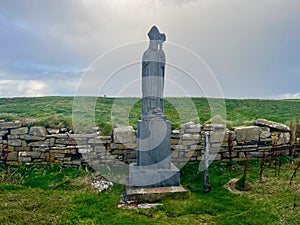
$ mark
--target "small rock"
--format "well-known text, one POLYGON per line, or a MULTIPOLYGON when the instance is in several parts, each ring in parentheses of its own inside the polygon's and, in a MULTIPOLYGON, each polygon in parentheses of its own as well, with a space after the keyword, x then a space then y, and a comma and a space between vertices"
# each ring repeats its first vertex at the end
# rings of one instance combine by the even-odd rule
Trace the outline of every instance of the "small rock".
POLYGON ((107 189, 111 186, 113 186, 113 183, 109 181, 102 179, 104 180, 97 180, 92 182, 92 186, 94 187, 100 192, 107 189))

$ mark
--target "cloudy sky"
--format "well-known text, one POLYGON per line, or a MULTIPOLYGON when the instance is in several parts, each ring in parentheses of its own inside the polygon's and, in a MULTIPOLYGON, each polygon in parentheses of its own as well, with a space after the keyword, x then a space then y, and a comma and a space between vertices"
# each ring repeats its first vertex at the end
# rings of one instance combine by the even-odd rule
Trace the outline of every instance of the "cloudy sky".
POLYGON ((218 96, 221 92, 225 98, 300 98, 300 0, 144 0, 18 0, 0 0, 0 97, 59 95, 79 95, 105 94, 109 96, 139 95, 140 60, 143 52, 147 47, 147 33, 153 24, 157 25, 161 32, 166 33, 167 39, 165 49, 168 64, 166 70, 167 87, 166 95, 218 96), (216 90, 216 94, 208 90, 216 90), (126 92, 123 87, 129 87, 126 92))

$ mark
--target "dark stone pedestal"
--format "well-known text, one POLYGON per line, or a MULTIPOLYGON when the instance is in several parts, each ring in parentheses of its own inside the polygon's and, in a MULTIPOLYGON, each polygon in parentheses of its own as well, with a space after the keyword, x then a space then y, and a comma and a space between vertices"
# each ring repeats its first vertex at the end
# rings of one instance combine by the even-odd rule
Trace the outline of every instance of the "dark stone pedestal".
POLYGON ((171 155, 170 148, 171 148, 170 143, 171 126, 170 122, 160 118, 160 117, 154 118, 149 120, 137 121, 137 146, 138 150, 137 155, 137 166, 144 167, 149 167, 146 169, 170 169, 170 153, 171 155))
POLYGON ((137 133, 137 143, 138 147, 137 164, 130 165, 129 170, 128 185, 130 188, 155 187, 161 187, 180 186, 180 172, 178 168, 171 163, 170 157, 171 153, 170 147, 171 124, 163 118, 158 116, 150 119, 139 121, 137 123, 138 130, 137 133))

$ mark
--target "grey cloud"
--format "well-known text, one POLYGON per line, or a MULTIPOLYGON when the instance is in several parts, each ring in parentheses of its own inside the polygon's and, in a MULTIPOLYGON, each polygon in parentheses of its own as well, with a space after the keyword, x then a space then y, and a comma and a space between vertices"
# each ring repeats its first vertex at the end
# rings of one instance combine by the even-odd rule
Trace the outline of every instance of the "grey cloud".
MULTIPOLYGON (((80 75, 74 71, 66 72, 61 69, 61 65, 79 65, 83 67, 88 66, 94 59, 119 45, 140 40, 146 40, 148 30, 155 23, 167 36, 167 41, 180 44, 192 50, 206 61, 215 73, 227 97, 250 97, 277 96, 286 93, 299 93, 299 76, 300 66, 298 60, 300 56, 300 31, 297 27, 300 15, 300 2, 296 0, 233 1, 193 0, 137 1, 139 0, 123 1, 106 0, 102 1, 82 1, 52 0, 40 1, 36 0, 24 1, 14 1, 2 0, 0 6, 0 24, 1 28, 0 39, 0 70, 6 73, 5 79, 36 80, 59 79, 74 88, 74 83, 70 84, 67 78, 79 79, 80 75), (47 70, 47 68, 15 68, 15 62, 25 62, 56 67, 58 70, 47 70)), ((4 79, 2 73, 0 79, 4 79)))

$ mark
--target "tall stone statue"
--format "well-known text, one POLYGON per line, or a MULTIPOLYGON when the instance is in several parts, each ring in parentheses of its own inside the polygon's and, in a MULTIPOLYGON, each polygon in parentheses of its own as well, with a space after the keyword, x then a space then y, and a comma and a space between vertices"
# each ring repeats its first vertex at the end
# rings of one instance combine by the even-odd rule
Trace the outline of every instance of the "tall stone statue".
POLYGON ((161 187, 180 186, 180 171, 175 165, 171 163, 171 123, 166 118, 164 114, 163 98, 165 69, 165 55, 162 49, 162 45, 166 38, 165 34, 160 33, 157 27, 153 26, 148 34, 150 41, 148 49, 144 52, 142 60, 142 120, 137 120, 137 162, 129 166, 128 186, 131 188, 136 188, 141 187, 145 188, 156 187, 161 187))
POLYGON ((148 36, 150 40, 148 49, 144 52, 142 60, 142 115, 143 119, 152 118, 150 117, 156 116, 163 115, 164 108, 163 103, 164 80, 165 72, 165 55, 162 49, 162 45, 166 38, 165 34, 160 33, 157 27, 153 26, 149 32, 148 36))

